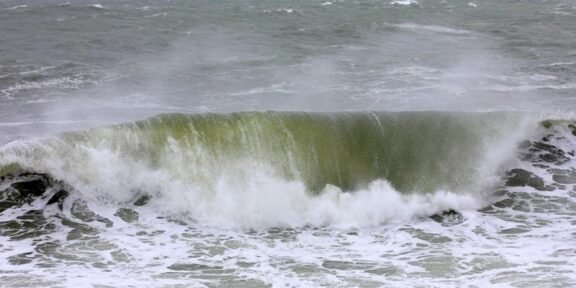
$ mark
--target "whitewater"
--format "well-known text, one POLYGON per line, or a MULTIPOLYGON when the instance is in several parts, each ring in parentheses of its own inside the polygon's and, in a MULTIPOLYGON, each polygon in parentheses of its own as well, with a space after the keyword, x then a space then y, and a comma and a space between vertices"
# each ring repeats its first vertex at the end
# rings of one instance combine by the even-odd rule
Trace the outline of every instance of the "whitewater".
POLYGON ((0 181, 0 287, 567 287, 576 286, 576 160, 575 73, 576 6, 570 1, 372 1, 177 1, 110 1, 0 0, 0 181))

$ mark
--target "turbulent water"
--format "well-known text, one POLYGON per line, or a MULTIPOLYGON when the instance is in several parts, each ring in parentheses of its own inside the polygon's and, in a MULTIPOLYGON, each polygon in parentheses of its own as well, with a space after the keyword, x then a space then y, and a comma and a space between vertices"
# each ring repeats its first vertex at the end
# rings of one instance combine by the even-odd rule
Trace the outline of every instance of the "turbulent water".
POLYGON ((576 286, 576 86, 576 5, 572 0, 480 1, 385 0, 329 1, 260 0, 210 1, 146 0, 106 1, 0 0, 0 287, 560 287, 576 286))

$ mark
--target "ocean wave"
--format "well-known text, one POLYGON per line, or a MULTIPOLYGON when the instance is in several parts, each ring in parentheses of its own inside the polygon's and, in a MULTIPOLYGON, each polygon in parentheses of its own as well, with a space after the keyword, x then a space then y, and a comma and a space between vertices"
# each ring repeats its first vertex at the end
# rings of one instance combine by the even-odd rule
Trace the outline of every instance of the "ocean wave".
POLYGON ((230 114, 171 114, 161 115, 142 121, 63 134, 57 138, 9 143, 0 148, 0 174, 39 173, 65 185, 72 199, 108 205, 131 205, 143 197, 150 200, 149 205, 162 213, 210 226, 251 228, 258 227, 315 225, 369 226, 387 222, 400 222, 453 209, 478 209, 487 204, 489 194, 501 178, 506 165, 515 159, 517 144, 535 130, 544 129, 537 118, 518 113, 389 112, 321 113, 272 112, 247 112, 230 114))

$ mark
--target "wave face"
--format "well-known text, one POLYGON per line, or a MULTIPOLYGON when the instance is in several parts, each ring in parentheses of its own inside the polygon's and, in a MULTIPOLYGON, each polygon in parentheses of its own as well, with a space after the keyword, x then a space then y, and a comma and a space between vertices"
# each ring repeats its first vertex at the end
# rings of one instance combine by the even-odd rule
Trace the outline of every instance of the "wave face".
POLYGON ((46 174, 70 187, 72 196, 87 201, 127 204, 141 197, 150 198, 153 206, 172 215, 184 215, 206 225, 259 226, 351 223, 363 225, 435 213, 444 209, 461 208, 479 208, 487 191, 499 178, 499 168, 509 160, 501 155, 510 155, 529 123, 524 115, 505 113, 387 112, 339 113, 254 112, 250 113, 188 115, 182 114, 160 115, 143 121, 64 134, 54 139, 10 143, 0 150, 2 174, 29 172, 46 174))

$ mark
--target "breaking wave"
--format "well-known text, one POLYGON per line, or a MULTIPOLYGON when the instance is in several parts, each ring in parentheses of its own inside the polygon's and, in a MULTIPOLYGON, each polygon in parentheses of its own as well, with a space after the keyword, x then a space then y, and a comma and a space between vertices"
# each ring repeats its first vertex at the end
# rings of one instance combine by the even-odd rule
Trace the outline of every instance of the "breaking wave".
POLYGON ((539 120, 520 113, 386 112, 325 113, 273 112, 244 112, 231 114, 177 114, 161 115, 142 121, 63 134, 56 138, 13 142, 0 147, 0 173, 6 180, 11 175, 33 174, 44 175, 52 183, 58 183, 59 188, 48 189, 48 194, 66 190, 66 202, 81 201, 95 205, 109 205, 131 207, 145 199, 146 206, 167 216, 210 226, 251 228, 279 226, 326 225, 361 226, 403 221, 452 209, 478 209, 483 207, 510 161, 514 161, 517 144, 540 127, 539 120))

